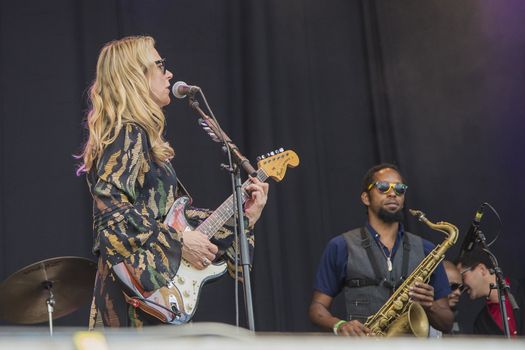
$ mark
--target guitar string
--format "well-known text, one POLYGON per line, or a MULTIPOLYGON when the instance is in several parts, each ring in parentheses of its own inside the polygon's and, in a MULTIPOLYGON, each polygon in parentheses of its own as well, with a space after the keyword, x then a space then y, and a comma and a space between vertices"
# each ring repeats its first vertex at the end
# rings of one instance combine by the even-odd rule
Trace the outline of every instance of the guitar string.
MULTIPOLYGON (((210 215, 198 228, 203 233, 210 239, 216 231, 222 226, 224 222, 228 220, 233 214, 233 196, 231 196, 217 208, 215 212, 210 215)), ((257 178, 261 181, 265 181, 268 177, 261 168, 257 172, 257 178)), ((243 190, 249 183, 248 179, 242 186, 243 190)), ((243 192, 243 203, 246 199, 246 194, 247 193, 243 192)))

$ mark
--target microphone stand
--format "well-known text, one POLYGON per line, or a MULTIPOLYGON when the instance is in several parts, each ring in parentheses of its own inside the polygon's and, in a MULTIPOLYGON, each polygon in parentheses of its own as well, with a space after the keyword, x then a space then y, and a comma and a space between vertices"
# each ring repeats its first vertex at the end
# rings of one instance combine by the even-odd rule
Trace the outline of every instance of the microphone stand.
POLYGON ((238 233, 241 257, 241 261, 243 281, 243 287, 245 298, 247 316, 249 329, 254 332, 255 330, 250 271, 249 246, 245 231, 245 218, 243 208, 244 199, 247 195, 243 190, 239 167, 241 167, 251 176, 257 176, 257 172, 250 163, 248 159, 242 155, 238 148, 225 133, 214 119, 211 118, 200 108, 199 103, 195 98, 195 94, 188 94, 190 107, 201 117, 199 123, 211 137, 213 141, 224 143, 223 150, 234 157, 228 156, 230 164, 228 169, 234 178, 234 195, 236 207, 234 210, 237 221, 235 229, 239 228, 238 233), (236 164, 231 164, 232 157, 236 164))
POLYGON ((510 338, 511 336, 509 327, 507 311, 506 306, 506 301, 507 295, 510 302, 513 310, 520 309, 516 302, 505 279, 502 269, 498 265, 497 260, 495 256, 488 248, 485 237, 481 230, 476 230, 476 233, 478 240, 481 244, 483 249, 487 254, 492 262, 494 267, 493 272, 496 277, 496 284, 491 284, 490 286, 491 290, 496 288, 498 295, 498 299, 504 333, 505 337, 510 338))

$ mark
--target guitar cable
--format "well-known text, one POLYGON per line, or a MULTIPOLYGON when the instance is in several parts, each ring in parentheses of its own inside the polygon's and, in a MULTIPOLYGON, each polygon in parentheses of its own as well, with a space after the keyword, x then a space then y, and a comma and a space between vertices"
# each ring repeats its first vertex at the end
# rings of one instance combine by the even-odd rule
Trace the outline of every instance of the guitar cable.
MULTIPOLYGON (((170 313, 176 315, 174 316, 179 317, 182 315, 180 311, 176 306, 174 306, 172 307, 176 309, 175 310, 166 308, 166 307, 160 304, 150 300, 140 297, 135 296, 133 297, 127 297, 131 300, 137 300, 147 303, 155 305, 160 308, 165 310, 170 313)), ((129 303, 136 308, 137 306, 130 302, 127 303, 129 303)))

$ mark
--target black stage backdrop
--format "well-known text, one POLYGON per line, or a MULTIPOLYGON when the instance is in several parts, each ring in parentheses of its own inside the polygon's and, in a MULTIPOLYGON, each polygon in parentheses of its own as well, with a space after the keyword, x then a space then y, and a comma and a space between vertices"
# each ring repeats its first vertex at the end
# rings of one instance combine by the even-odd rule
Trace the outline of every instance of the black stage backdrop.
MULTIPOLYGON (((478 206, 487 200, 500 212, 504 225, 500 238, 493 247, 506 274, 523 276, 523 260, 518 255, 525 243, 522 232, 525 188, 523 157, 525 70, 525 3, 519 0, 491 1, 438 1, 260 0, 141 1, 137 0, 87 1, 2 1, 0 6, 0 276, 2 280, 18 269, 44 258, 69 255, 91 257, 91 201, 84 178, 75 177, 75 155, 86 136, 81 124, 86 108, 86 90, 93 78, 98 51, 105 42, 127 35, 146 34, 156 37, 158 49, 174 73, 173 81, 182 80, 202 87, 224 129, 250 159, 279 147, 296 150, 302 160, 299 168, 289 170, 283 183, 272 183, 268 205, 256 229, 257 239, 253 280, 256 329, 263 331, 316 331, 308 320, 307 313, 315 270, 324 247, 331 237, 365 222, 365 212, 359 200, 361 177, 371 165, 385 160, 401 165, 409 184, 408 206, 424 210, 432 221, 444 220, 456 224, 464 235, 478 206)), ((212 143, 196 124, 196 118, 184 101, 175 101, 166 109, 168 137, 176 149, 175 169, 192 194, 197 206, 215 208, 230 194, 229 176, 218 167, 225 160, 218 144, 212 143)), ((235 323, 233 281, 227 277, 205 288, 196 320, 235 323)), ((57 324, 86 326, 88 306, 60 320, 57 324)), ((409 219, 408 228, 439 244, 441 235, 409 219)), ((464 301, 461 318, 467 330, 480 304, 464 301)), ((487 213, 482 227, 489 239, 499 231, 496 218, 487 213)), ((459 249, 456 245, 447 257, 454 258, 459 249)))

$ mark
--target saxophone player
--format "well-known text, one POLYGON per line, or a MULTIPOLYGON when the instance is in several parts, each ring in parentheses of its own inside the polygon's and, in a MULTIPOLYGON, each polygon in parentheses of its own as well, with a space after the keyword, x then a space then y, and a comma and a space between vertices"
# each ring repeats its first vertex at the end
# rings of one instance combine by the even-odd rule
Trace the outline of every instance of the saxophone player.
MULTIPOLYGON (((434 248, 433 244, 417 236, 405 231, 402 224, 404 200, 407 187, 397 166, 384 163, 375 166, 368 170, 363 179, 361 201, 366 206, 368 217, 364 226, 344 233, 332 239, 325 249, 315 278, 314 291, 309 310, 309 317, 313 323, 338 335, 355 336, 364 336, 372 333, 364 324, 368 317, 376 313, 402 282, 434 248), (343 290, 347 312, 346 319, 340 319, 331 313, 332 300, 343 290)), ((453 322, 453 314, 448 303, 448 296, 451 291, 443 265, 440 263, 432 274, 428 283, 418 282, 411 286, 409 294, 413 302, 421 305, 433 327, 444 332, 449 332, 453 322)))

